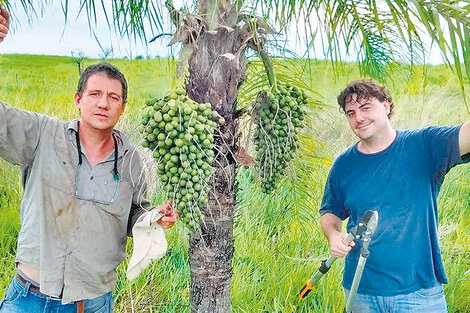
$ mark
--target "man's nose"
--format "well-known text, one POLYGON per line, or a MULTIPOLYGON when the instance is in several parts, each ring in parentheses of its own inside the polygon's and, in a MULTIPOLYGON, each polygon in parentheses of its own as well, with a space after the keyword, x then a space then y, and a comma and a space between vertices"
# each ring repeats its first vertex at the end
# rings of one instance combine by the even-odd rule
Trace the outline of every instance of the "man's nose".
POLYGON ((98 101, 97 105, 99 108, 106 109, 109 107, 109 102, 108 97, 104 96, 102 96, 98 101))
POLYGON ((359 111, 355 113, 356 120, 357 122, 361 122, 364 121, 365 117, 364 118, 364 114, 363 114, 359 111))

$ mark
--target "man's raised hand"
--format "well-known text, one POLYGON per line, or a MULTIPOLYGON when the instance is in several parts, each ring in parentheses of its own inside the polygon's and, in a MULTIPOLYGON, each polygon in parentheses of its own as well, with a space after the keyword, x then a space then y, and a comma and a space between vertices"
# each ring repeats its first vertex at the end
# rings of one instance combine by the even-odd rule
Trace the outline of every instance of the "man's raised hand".
POLYGON ((6 9, 0 8, 0 42, 2 42, 7 34, 9 29, 10 16, 8 11, 6 9))

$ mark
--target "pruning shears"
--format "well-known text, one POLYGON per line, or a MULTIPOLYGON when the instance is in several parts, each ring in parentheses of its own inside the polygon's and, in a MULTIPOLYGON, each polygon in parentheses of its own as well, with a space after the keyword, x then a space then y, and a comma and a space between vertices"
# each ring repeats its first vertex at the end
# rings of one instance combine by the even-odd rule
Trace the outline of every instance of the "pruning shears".
MULTIPOLYGON (((351 309, 363 271, 369 252, 368 248, 372 237, 377 228, 378 220, 378 211, 367 210, 359 221, 358 225, 351 230, 343 241, 344 244, 349 245, 352 240, 362 240, 363 242, 358 263, 344 312, 347 313, 351 312, 351 309)), ((313 290, 315 285, 323 275, 327 273, 336 259, 337 258, 331 256, 326 260, 323 259, 317 270, 307 282, 300 292, 300 299, 304 300, 309 293, 313 290)))

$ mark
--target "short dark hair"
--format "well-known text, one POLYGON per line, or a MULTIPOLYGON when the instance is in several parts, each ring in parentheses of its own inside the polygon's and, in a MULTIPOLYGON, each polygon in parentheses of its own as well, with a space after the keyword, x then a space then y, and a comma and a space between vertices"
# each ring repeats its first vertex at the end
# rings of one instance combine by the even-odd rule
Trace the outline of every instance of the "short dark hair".
POLYGON ((338 103, 345 113, 345 106, 347 102, 351 99, 352 95, 356 95, 358 99, 371 98, 371 97, 375 98, 381 102, 388 101, 390 105, 390 112, 388 115, 389 119, 392 114, 393 108, 393 101, 391 96, 387 88, 376 81, 370 78, 362 78, 353 81, 349 83, 347 87, 341 91, 337 98, 338 103))
POLYGON ((120 81, 122 87, 122 91, 123 103, 126 103, 127 99, 127 91, 128 89, 127 82, 122 72, 121 72, 114 66, 109 63, 105 62, 100 63, 88 66, 82 73, 79 80, 77 88, 77 95, 82 96, 84 90, 87 82, 90 76, 94 74, 100 73, 104 73, 109 77, 120 81))

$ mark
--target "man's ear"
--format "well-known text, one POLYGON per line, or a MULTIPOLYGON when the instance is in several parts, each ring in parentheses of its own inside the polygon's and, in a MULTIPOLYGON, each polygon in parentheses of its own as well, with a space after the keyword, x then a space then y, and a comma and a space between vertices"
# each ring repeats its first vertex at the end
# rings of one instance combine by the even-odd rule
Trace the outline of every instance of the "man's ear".
POLYGON ((384 100, 382 104, 384 105, 386 112, 387 115, 389 115, 391 111, 390 102, 388 100, 384 100))
POLYGON ((75 93, 74 96, 74 102, 76 107, 80 110, 80 104, 81 96, 77 93, 75 93))

